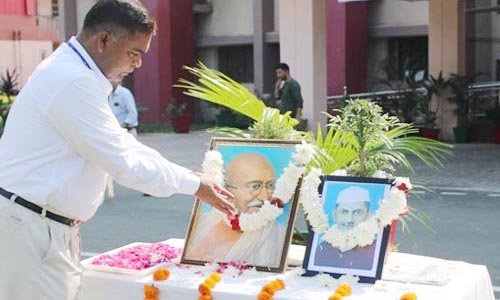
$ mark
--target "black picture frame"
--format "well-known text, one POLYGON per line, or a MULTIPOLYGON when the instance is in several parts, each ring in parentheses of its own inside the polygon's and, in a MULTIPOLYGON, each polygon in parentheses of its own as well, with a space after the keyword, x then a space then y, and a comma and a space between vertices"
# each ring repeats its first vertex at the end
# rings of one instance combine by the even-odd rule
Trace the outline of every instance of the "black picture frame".
MULTIPOLYGON (((390 229, 390 225, 386 225, 377 235, 373 243, 367 246, 353 249, 343 252, 333 247, 325 241, 321 241, 321 234, 315 233, 309 225, 309 236, 305 256, 303 262, 303 267, 306 271, 304 276, 313 276, 319 273, 325 273, 337 278, 343 275, 349 275, 358 276, 361 282, 368 283, 372 283, 381 278, 387 248, 390 229)), ((337 209, 337 199, 338 195, 349 187, 360 187, 366 189, 370 197, 368 213, 377 211, 381 200, 387 195, 394 181, 388 179, 359 177, 337 176, 323 176, 321 183, 318 189, 321 196, 323 211, 329 215, 334 214, 331 210, 333 206, 337 209), (383 190, 383 197, 380 196, 383 190)), ((329 226, 336 222, 335 216, 329 216, 329 226)), ((349 195, 348 190, 343 193, 349 195)))

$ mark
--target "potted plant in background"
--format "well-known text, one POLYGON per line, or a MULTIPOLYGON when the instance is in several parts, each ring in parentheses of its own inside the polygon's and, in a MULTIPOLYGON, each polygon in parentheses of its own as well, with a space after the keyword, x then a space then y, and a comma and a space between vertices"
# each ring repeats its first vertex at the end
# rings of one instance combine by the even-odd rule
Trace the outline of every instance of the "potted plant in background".
POLYGON ((500 105, 497 100, 495 107, 485 112, 487 117, 493 125, 494 126, 492 136, 492 141, 497 144, 500 144, 500 105))
POLYGON ((10 108, 14 101, 16 96, 19 92, 17 88, 18 84, 18 76, 15 69, 12 72, 7 69, 5 74, 0 77, 0 136, 3 132, 3 127, 7 118, 10 108))
POLYGON ((422 103, 421 108, 423 111, 425 118, 425 126, 420 129, 420 133, 423 137, 438 140, 440 129, 436 127, 436 120, 440 113, 442 102, 446 100, 449 94, 450 79, 443 76, 441 71, 437 77, 431 75, 425 80, 424 85, 427 91, 427 97, 422 103))
POLYGON ((190 126, 192 121, 190 116, 187 111, 187 103, 178 101, 176 99, 172 98, 167 106, 167 113, 171 119, 171 124, 175 133, 189 133, 190 126))
POLYGON ((470 141, 471 134, 470 129, 471 114, 474 104, 477 99, 477 95, 470 90, 470 86, 474 83, 475 79, 481 74, 477 73, 472 75, 466 75, 452 74, 451 77, 450 86, 454 95, 451 99, 457 106, 457 127, 453 128, 456 143, 461 143, 470 141))

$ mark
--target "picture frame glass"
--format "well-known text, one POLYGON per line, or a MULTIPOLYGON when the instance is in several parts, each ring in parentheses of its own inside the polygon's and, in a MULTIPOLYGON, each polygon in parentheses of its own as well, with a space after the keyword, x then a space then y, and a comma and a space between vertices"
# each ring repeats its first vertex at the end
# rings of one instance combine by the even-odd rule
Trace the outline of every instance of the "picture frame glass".
MULTIPOLYGON (((257 270, 273 272, 282 272, 286 265, 286 259, 291 239, 297 209, 299 180, 296 186, 291 186, 293 195, 283 207, 283 212, 275 220, 268 223, 261 229, 248 232, 243 232, 233 229, 227 217, 206 203, 196 199, 193 209, 187 233, 185 245, 181 259, 182 263, 203 265, 208 262, 219 262, 224 263, 237 262, 255 266, 257 270)), ((235 196, 234 203, 239 214, 245 213, 250 214, 258 213, 265 201, 271 201, 274 189, 285 169, 293 160, 293 156, 297 142, 243 139, 215 138, 211 142, 210 150, 216 150, 221 154, 224 165, 224 187, 235 196)))
MULTIPOLYGON (((366 178, 335 176, 325 176, 320 187, 323 211, 328 218, 329 227, 336 225, 339 230, 351 230, 377 212, 381 202, 387 195, 391 186, 391 181, 386 179, 366 178)), ((362 282, 373 282, 381 277, 383 263, 386 251, 389 232, 389 225, 379 230, 371 244, 343 251, 324 240, 324 234, 319 234, 310 230, 309 240, 304 261, 304 267, 309 275, 320 273, 328 273, 337 277, 341 275, 350 275, 359 276, 362 282)))

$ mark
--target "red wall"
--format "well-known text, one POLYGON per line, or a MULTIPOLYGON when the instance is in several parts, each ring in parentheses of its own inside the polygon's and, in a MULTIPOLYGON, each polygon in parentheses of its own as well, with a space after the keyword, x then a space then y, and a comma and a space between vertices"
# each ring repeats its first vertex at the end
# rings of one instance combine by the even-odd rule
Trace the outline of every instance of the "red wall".
POLYGON ((355 93, 365 92, 367 85, 368 33, 368 6, 367 2, 361 2, 339 3, 335 0, 327 0, 327 55, 328 95, 338 95, 343 94, 343 86, 347 85, 349 94, 355 93))
POLYGON ((175 98, 179 100, 193 101, 182 94, 181 90, 171 87, 177 83, 179 78, 189 78, 187 73, 182 69, 182 65, 193 65, 194 40, 193 35, 193 12, 192 1, 160 0, 143 0, 142 2, 151 10, 158 23, 158 33, 153 39, 149 52, 143 58, 143 66, 134 72, 134 89, 137 103, 141 106, 147 107, 147 111, 140 117, 140 122, 153 123, 165 123, 168 119, 165 112, 166 107, 171 98, 175 98))
POLYGON ((29 15, 31 16, 36 15, 36 0, 0 0, 0 14, 23 15, 29 15))

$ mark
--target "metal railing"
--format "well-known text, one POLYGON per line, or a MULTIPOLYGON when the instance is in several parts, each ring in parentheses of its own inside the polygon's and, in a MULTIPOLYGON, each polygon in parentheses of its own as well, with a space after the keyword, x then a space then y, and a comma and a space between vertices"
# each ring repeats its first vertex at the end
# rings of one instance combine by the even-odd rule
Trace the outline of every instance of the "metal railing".
MULTIPOLYGON (((412 89, 391 90, 365 93, 349 94, 330 96, 327 97, 327 111, 332 114, 334 110, 340 108, 346 99, 355 99, 360 98, 375 102, 383 107, 384 111, 390 112, 395 115, 401 116, 401 107, 404 106, 406 101, 410 101, 423 102, 427 96, 427 90, 423 87, 412 89), (413 97, 410 99, 407 97, 413 97)), ((487 110, 500 106, 500 82, 486 82, 484 83, 477 83, 469 86, 468 92, 471 97, 470 110, 470 117, 474 120, 479 120, 485 116, 487 110)), ((413 102, 412 104, 416 106, 421 104, 413 102)))

